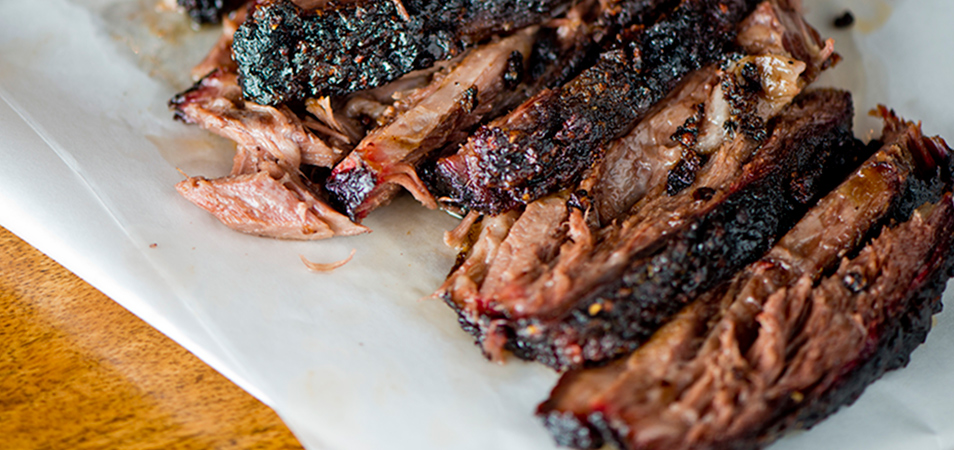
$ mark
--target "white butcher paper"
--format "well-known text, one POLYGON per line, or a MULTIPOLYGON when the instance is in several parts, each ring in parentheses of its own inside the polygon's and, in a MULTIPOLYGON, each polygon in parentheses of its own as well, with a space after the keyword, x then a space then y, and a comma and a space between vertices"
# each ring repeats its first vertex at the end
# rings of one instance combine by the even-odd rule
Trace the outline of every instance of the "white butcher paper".
MULTIPOLYGON (((442 243, 442 233, 456 225, 452 216, 422 208, 406 195, 364 221, 374 233, 317 242, 285 242, 234 233, 178 195, 173 187, 182 174, 216 176, 229 172, 232 145, 204 131, 173 121, 165 102, 190 84, 188 69, 203 56, 217 37, 216 29, 193 30, 184 18, 156 6, 159 0, 0 0, 0 224, 70 269, 276 410, 307 449, 358 450, 555 449, 555 445, 533 412, 559 378, 544 366, 512 360, 503 366, 486 361, 457 323, 455 313, 429 295, 439 286, 455 257, 442 243), (329 274, 309 273, 298 255, 320 263, 343 260, 353 248, 358 252, 351 262, 329 274)), ((880 123, 865 113, 878 103, 887 104, 905 118, 923 121, 924 132, 954 138, 954 7, 951 0, 806 0, 807 15, 823 36, 833 37, 844 60, 817 84, 848 88, 855 94, 856 132, 863 140, 880 134, 880 123), (830 23, 846 9, 855 13, 855 26, 835 31, 830 23)), ((880 449, 949 450, 954 448, 954 313, 941 313, 927 343, 916 350, 908 367, 885 375, 856 402, 809 431, 793 433, 773 445, 772 449, 880 449)))

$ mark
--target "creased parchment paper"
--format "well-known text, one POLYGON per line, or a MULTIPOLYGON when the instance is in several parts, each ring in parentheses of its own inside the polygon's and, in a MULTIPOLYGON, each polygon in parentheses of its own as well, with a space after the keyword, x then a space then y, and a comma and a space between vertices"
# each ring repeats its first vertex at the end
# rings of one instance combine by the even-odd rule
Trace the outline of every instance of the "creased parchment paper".
MULTIPOLYGON (((554 444, 532 413, 558 377, 542 366, 514 361, 502 366, 485 361, 447 307, 426 297, 439 285, 455 256, 441 244, 441 234, 456 222, 443 213, 424 210, 405 196, 365 221, 375 232, 368 235, 308 243, 274 241, 236 234, 177 195, 172 186, 186 174, 215 176, 228 172, 232 150, 229 143, 173 121, 165 105, 170 96, 189 85, 188 68, 199 60, 217 36, 214 30, 194 31, 176 13, 155 11, 156 0, 3 0, 0 11, 0 224, 45 252, 276 409, 309 449, 553 449, 554 444), (300 254, 315 262, 333 262, 344 258, 356 248, 355 260, 330 274, 310 273, 299 260, 300 254)), ((845 61, 819 83, 850 88, 856 95, 858 135, 867 139, 880 126, 863 113, 881 101, 907 117, 923 120, 926 132, 954 138, 954 26, 954 2, 947 0, 806 0, 809 16, 825 35, 834 37, 845 61), (828 24, 848 7, 858 20, 851 30, 833 30, 828 24)), ((775 444, 774 449, 954 449, 954 314, 943 313, 926 344, 917 350, 908 368, 888 375, 868 389, 860 401, 808 432, 794 434, 775 444)))

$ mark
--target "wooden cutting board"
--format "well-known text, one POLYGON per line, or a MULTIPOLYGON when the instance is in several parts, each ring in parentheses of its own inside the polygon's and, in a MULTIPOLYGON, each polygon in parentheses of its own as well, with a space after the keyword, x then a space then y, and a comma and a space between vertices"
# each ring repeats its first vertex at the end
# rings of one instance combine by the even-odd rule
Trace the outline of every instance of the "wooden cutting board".
POLYGON ((0 448, 12 449, 298 449, 302 447, 276 414, 270 409, 226 379, 197 358, 7 230, 0 227, 0 448))

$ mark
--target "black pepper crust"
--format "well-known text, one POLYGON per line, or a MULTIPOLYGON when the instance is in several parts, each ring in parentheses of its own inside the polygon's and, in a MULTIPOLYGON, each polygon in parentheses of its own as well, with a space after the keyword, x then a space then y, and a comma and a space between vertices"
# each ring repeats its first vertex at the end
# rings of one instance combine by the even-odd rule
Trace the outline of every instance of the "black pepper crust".
POLYGON ((382 85, 414 70, 429 67, 436 61, 449 59, 459 54, 466 48, 494 34, 514 31, 560 14, 572 4, 573 0, 500 0, 488 1, 466 0, 370 0, 342 3, 329 3, 325 8, 315 11, 304 10, 289 0, 269 0, 254 6, 248 19, 236 32, 233 47, 245 98, 267 105, 328 95, 341 95, 382 85))

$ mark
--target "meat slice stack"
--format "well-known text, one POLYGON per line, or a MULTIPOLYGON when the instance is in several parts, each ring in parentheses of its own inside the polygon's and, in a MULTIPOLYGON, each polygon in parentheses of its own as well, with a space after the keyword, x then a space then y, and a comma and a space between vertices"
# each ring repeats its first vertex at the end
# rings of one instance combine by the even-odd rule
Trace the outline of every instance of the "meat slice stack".
MULTIPOLYGON (((201 125, 238 143, 235 169, 229 177, 211 181, 193 177, 178 186, 181 193, 234 229, 263 236, 299 239, 316 239, 361 233, 368 230, 354 223, 347 224, 335 208, 357 223, 374 209, 389 202, 404 187, 429 208, 438 204, 417 173, 417 164, 464 140, 480 121, 498 116, 542 89, 558 84, 589 62, 587 52, 625 24, 654 20, 669 3, 662 0, 621 0, 598 5, 593 0, 559 8, 566 16, 547 22, 546 30, 533 25, 470 47, 461 57, 403 75, 389 84, 343 97, 324 97, 268 106, 269 101, 251 102, 242 61, 243 33, 262 25, 256 22, 280 9, 290 11, 336 33, 347 33, 356 24, 341 17, 350 13, 372 21, 368 7, 396 8, 402 3, 383 5, 373 2, 309 9, 296 3, 276 1, 255 2, 226 21, 226 32, 206 59, 193 70, 196 75, 204 76, 193 88, 175 97, 170 103, 180 120, 201 125), (269 168, 274 181, 286 175, 293 181, 270 185, 265 176, 250 176, 267 170, 241 163, 260 149, 280 161, 282 169, 269 168), (322 147, 325 159, 307 159, 322 147), (331 175, 309 168, 332 167, 331 175), (278 185, 295 186, 292 192, 282 192, 278 185), (256 203, 254 197, 273 199, 256 203)), ((295 28, 298 22, 277 20, 265 30, 269 33, 309 33, 295 28)), ((504 6, 480 3, 458 12, 468 17, 489 14, 504 6)), ((361 43, 356 59, 373 58, 376 50, 361 43)), ((255 68, 288 52, 262 54, 255 68)), ((535 23, 551 16, 535 10, 528 20, 535 23)), ((416 6, 433 9, 443 6, 426 2, 416 6)), ((472 27, 500 27, 473 22, 472 27)), ((521 3, 520 8, 536 7, 521 3)))
POLYGON ((490 359, 501 360, 509 353, 567 372, 537 412, 559 444, 578 448, 667 449, 761 448, 791 428, 810 426, 855 398, 885 371, 902 366, 926 334, 954 260, 954 163, 946 144, 882 108, 885 127, 881 140, 866 145, 854 138, 852 97, 846 91, 808 88, 820 73, 839 61, 833 45, 803 20, 800 0, 362 0, 332 3, 321 0, 179 1, 198 21, 217 22, 228 9, 221 40, 193 73, 196 85, 169 101, 179 120, 200 126, 237 143, 231 174, 218 178, 190 176, 176 186, 182 195, 237 231, 283 239, 320 239, 369 232, 359 221, 406 189, 427 208, 444 207, 465 217, 444 239, 460 250, 458 262, 437 292, 490 359))
POLYGON ((822 199, 767 255, 738 274, 731 282, 700 297, 630 356, 602 368, 567 372, 539 411, 560 444, 581 448, 597 448, 606 440, 628 449, 674 449, 761 448, 787 429, 810 426, 858 396, 867 385, 889 370, 905 365, 912 350, 923 341, 931 324, 931 316, 940 310, 939 297, 953 265, 954 207, 951 192, 950 150, 940 139, 923 137, 918 127, 886 113, 884 146, 829 195, 822 199), (865 245, 861 244, 872 235, 880 236, 865 245), (833 275, 822 275, 837 267, 833 275))

